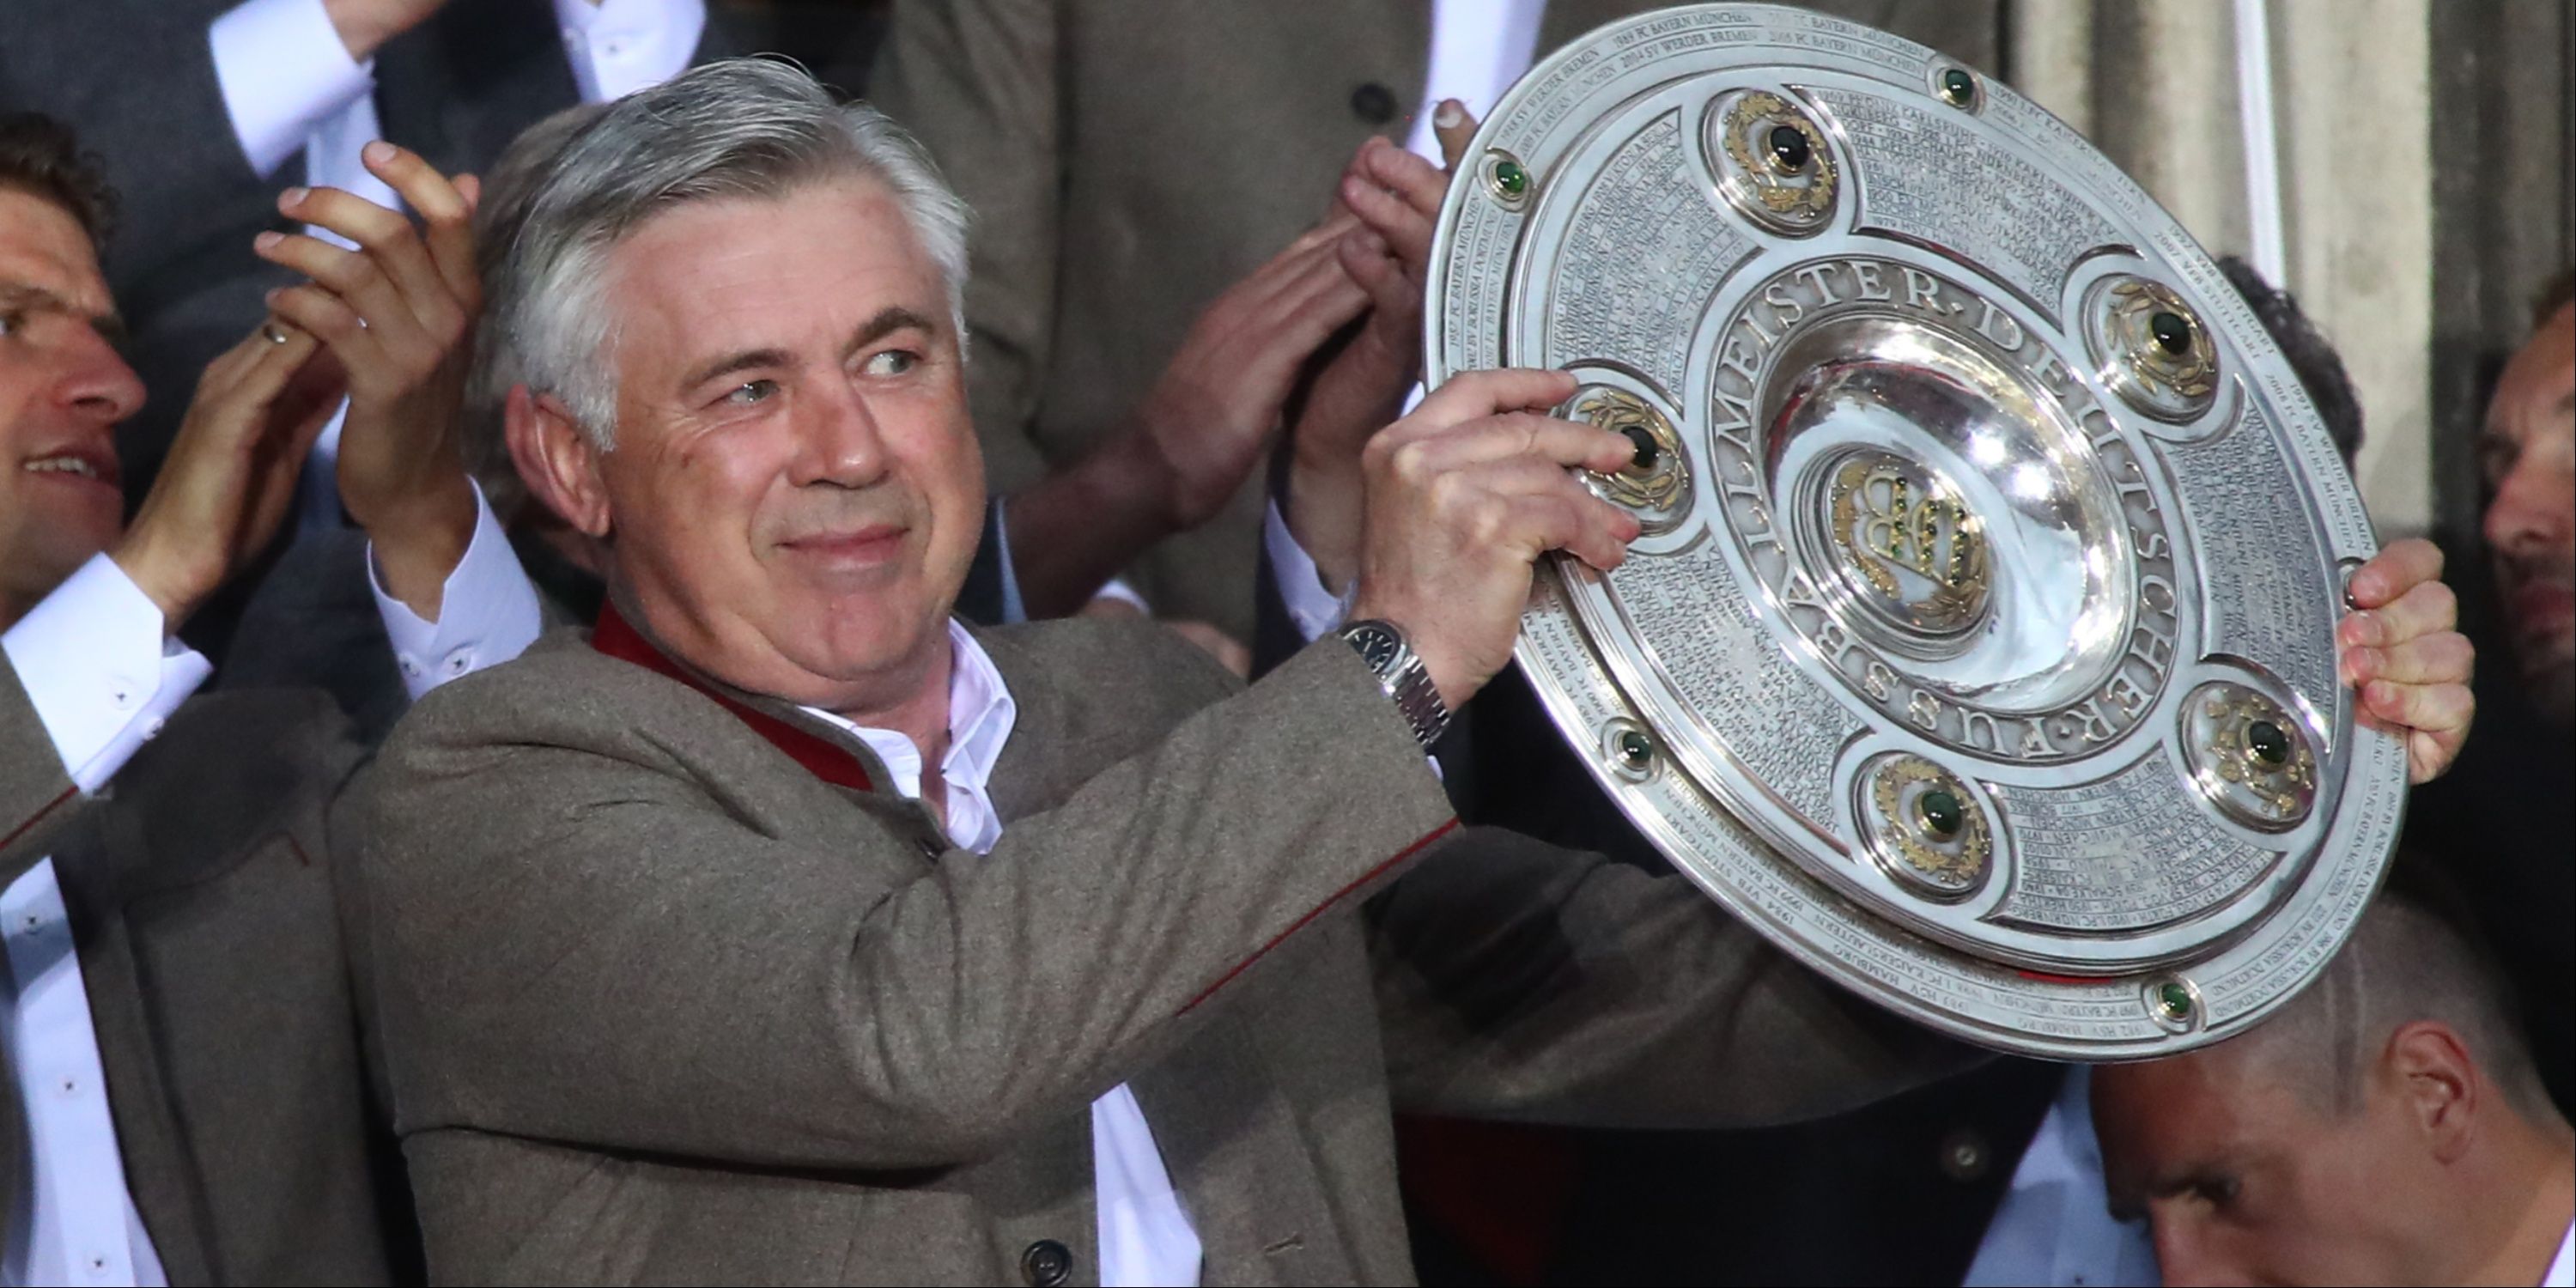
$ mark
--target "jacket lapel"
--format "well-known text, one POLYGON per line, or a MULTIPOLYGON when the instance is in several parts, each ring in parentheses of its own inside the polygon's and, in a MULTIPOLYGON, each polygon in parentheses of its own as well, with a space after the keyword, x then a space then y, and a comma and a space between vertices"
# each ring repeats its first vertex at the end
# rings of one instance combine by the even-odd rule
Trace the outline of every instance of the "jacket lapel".
POLYGON ((1129 1082, 1204 1249, 1203 1283, 1288 1284, 1348 1282, 1355 1271, 1345 1260, 1322 1179, 1306 1149, 1280 1146, 1307 1142, 1290 1103, 1278 1090, 1278 1079, 1237 1007, 1217 1015, 1184 1045, 1129 1082))
POLYGON ((130 891, 117 888, 114 873, 141 871, 142 840, 132 810, 94 810, 69 844, 56 848, 56 870, 70 918, 108 1089, 110 1107, 128 1186, 171 1284, 212 1283, 220 1278, 198 1162, 183 1132, 162 1074, 123 904, 130 891))

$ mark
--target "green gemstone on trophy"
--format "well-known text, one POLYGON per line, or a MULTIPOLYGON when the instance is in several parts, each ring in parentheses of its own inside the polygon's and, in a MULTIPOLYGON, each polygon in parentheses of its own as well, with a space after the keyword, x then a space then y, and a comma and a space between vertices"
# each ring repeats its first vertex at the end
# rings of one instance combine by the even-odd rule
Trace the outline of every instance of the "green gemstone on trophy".
POLYGON ((2193 1010, 2193 1000, 2188 990, 2178 982, 2165 982, 2156 988, 2156 1005, 2163 1016, 2170 1020, 2179 1021, 2189 1018, 2193 1010))
POLYGON ((2288 763, 2292 749, 2288 736, 2280 726, 2269 721, 2257 720, 2249 723, 2246 729, 2246 743, 2253 755, 2264 764, 2276 767, 2288 763))
POLYGON ((1963 69, 1954 68, 1943 71, 1940 79, 1942 97, 1955 106, 1965 106, 1973 101, 1975 93, 1975 82, 1973 76, 1963 69))
POLYGON ((1641 471, 1652 470, 1660 460, 1660 447, 1651 431, 1644 426, 1631 424, 1619 430, 1631 443, 1634 449, 1632 468, 1641 471))
POLYGON ((2157 311, 2149 318, 2149 328, 2155 343, 2168 354, 2179 356, 2190 350, 2192 340, 2191 326, 2185 318, 2172 311, 2157 311))
POLYGON ((1945 840, 1957 836, 1965 825, 1965 807, 1958 795, 1946 789, 1934 788, 1923 793, 1917 800, 1917 811, 1925 831, 1934 837, 1945 840))
POLYGON ((1517 198, 1526 192, 1529 181, 1527 172, 1519 163, 1503 158, 1495 163, 1492 173, 1493 181, 1498 191, 1506 197, 1517 198))
POLYGON ((1652 742, 1644 733, 1634 730, 1627 730, 1619 734, 1617 740, 1618 751, 1623 761, 1631 767, 1643 767, 1651 757, 1653 749, 1652 742))
POLYGON ((1794 174, 1805 170, 1811 158, 1810 144, 1804 133, 1792 125, 1782 124, 1773 127, 1768 136, 1768 144, 1774 167, 1784 174, 1794 174))

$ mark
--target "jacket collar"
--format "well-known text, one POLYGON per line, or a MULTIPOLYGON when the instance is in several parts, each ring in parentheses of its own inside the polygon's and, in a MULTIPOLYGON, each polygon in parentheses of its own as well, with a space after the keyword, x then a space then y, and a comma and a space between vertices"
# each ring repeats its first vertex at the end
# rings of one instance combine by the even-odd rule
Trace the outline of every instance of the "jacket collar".
POLYGON ((596 651, 671 678, 704 694, 799 764, 827 783, 863 792, 878 791, 874 776, 851 749, 774 712, 761 709, 747 696, 704 677, 674 659, 626 619, 612 599, 604 602, 590 641, 596 651))

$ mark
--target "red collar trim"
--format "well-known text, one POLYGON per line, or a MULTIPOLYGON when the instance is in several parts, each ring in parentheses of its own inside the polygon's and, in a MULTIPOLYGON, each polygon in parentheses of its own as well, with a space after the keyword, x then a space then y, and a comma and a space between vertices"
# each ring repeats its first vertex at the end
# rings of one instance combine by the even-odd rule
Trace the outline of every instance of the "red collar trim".
POLYGON ((655 644, 625 620, 613 603, 604 603, 590 640, 596 651, 676 680, 707 696, 825 783, 861 791, 876 790, 854 754, 814 733, 734 699, 667 656, 655 644))

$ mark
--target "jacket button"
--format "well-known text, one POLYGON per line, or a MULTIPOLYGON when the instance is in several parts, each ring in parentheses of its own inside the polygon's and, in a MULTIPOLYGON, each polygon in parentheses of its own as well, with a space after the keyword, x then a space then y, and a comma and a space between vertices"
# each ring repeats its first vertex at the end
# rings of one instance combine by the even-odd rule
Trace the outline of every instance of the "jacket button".
POLYGON ((1992 1165, 1992 1152, 1984 1138, 1976 1130, 1963 1128, 1952 1132, 1943 1138, 1938 1147, 1940 1168, 1948 1177, 1961 1182, 1972 1182, 1983 1176, 1992 1165))
POLYGON ((1052 1239, 1041 1239, 1027 1246, 1020 1260, 1023 1280, 1034 1288, 1054 1288, 1070 1280, 1073 1267, 1073 1255, 1065 1245, 1052 1239))
POLYGON ((1359 85, 1351 94, 1350 105, 1356 117, 1369 124, 1382 125, 1394 120, 1398 106, 1393 92, 1383 84, 1372 82, 1359 85))

